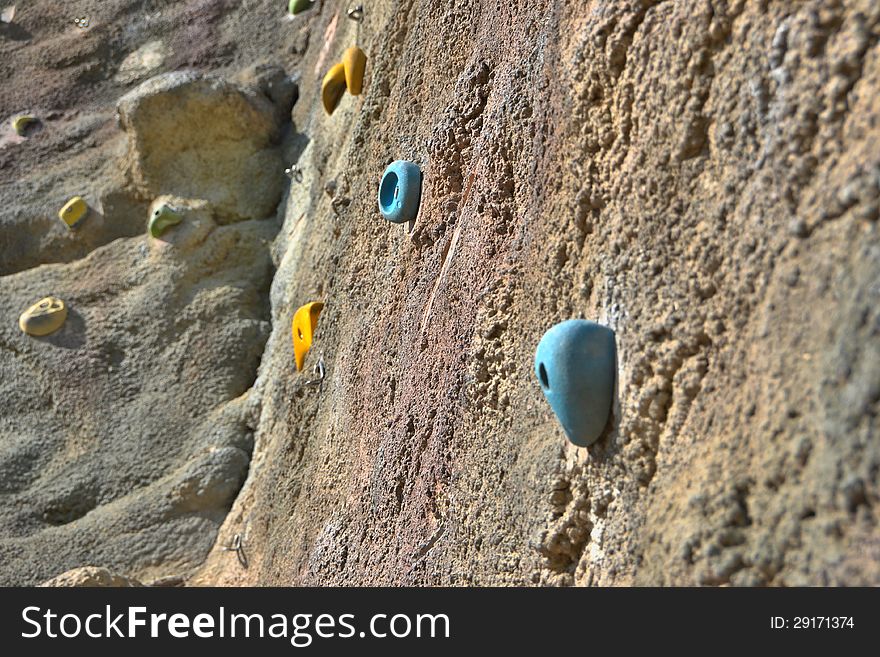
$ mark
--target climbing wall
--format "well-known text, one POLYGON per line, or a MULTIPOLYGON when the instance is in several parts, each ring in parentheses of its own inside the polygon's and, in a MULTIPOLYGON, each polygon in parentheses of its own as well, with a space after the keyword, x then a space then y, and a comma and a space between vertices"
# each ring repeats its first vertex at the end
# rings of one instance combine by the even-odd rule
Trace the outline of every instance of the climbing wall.
POLYGON ((880 584, 878 411, 880 403, 880 7, 876 0, 584 0, 573 2, 366 0, 356 21, 346 15, 355 3, 321 0, 289 16, 285 0, 91 1, 64 3, 36 0, 18 4, 14 22, 0 29, 0 372, 0 584, 35 584, 80 566, 94 566, 54 580, 206 585, 779 585, 880 584), (589 448, 573 445, 544 396, 533 359, 547 329, 571 318, 596 322, 613 330, 616 353, 609 421, 589 448), (384 171, 395 161, 413 162, 422 173, 418 214, 411 224, 386 221, 377 199, 384 171), (23 334, 19 315, 47 295, 66 302, 64 327, 43 338, 23 334), (345 76, 346 53, 356 45, 367 56, 361 90, 345 76), (74 231, 56 213, 79 194, 91 212, 74 231), (26 111, 41 122, 25 137, 14 133, 9 120, 26 111), (293 345, 297 326, 310 344, 298 371, 293 345), (297 309, 321 301, 320 315, 292 324, 297 309), (147 235, 152 213, 168 224, 147 235))
POLYGON ((878 243, 880 6, 865 2, 690 2, 480 3, 418 2, 366 3, 363 22, 346 21, 345 6, 329 2, 307 15, 310 39, 300 66, 300 99, 292 112, 299 144, 290 154, 305 175, 291 186, 283 226, 273 246, 276 271, 271 294, 273 327, 254 391, 262 407, 250 474, 196 582, 223 584, 596 584, 876 584, 880 579, 876 507, 880 450, 876 439, 880 373, 880 247, 878 243), (546 403, 533 371, 534 348, 547 328, 568 318, 591 319, 614 329, 619 353, 613 416, 602 438, 588 449, 572 446, 546 403), (384 167, 398 159, 415 161, 424 173, 420 212, 413 228, 383 221, 375 199, 384 167), (356 43, 368 56, 363 96, 345 95, 331 117, 320 106, 322 75, 356 43), (297 307, 314 299, 325 303, 303 374, 294 373, 289 321, 297 307), (243 538, 250 565, 245 569, 225 550, 236 534, 243 538), (327 368, 322 387, 304 386, 320 357, 327 368))

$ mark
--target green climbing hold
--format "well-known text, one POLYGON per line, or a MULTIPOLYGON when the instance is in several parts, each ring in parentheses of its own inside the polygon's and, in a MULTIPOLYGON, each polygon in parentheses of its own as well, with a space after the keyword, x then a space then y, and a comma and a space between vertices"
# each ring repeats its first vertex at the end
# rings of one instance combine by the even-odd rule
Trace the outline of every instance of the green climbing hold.
POLYGON ((156 208, 151 215, 149 221, 149 232, 152 237, 159 238, 165 231, 169 227, 178 224, 182 221, 182 217, 176 210, 165 204, 156 208))
POLYGON ((312 0, 290 0, 289 5, 289 13, 295 15, 307 10, 311 8, 313 3, 312 0))
POLYGON ((17 135, 24 137, 27 137, 29 133, 39 124, 39 120, 33 116, 25 114, 26 115, 19 115, 12 118, 12 126, 17 135))

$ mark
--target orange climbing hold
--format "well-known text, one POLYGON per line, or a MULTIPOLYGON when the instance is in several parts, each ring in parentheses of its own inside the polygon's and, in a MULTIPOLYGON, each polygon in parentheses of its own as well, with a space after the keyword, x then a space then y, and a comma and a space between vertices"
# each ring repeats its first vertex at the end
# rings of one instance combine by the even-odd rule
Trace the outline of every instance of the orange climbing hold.
POLYGON ((344 64, 340 62, 333 66, 324 77, 322 84, 322 101, 324 108, 328 115, 332 114, 336 108, 344 93, 346 88, 346 81, 344 64))
POLYGON ((344 71, 347 90, 353 95, 358 95, 361 93, 366 63, 366 56, 362 49, 356 46, 352 46, 345 51, 342 62, 344 67, 344 71))
POLYGON ((301 306, 295 313, 292 322, 292 337, 297 371, 301 371, 303 367, 305 358, 311 346, 314 332, 316 328, 319 316, 324 306, 324 302, 316 301, 301 306))

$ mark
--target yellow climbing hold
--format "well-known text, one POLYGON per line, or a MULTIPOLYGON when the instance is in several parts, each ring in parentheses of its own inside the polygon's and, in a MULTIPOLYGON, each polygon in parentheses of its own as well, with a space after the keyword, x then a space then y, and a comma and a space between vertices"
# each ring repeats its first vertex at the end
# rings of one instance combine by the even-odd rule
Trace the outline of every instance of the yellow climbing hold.
POLYGON ((26 136, 29 127, 30 127, 38 122, 36 118, 30 115, 17 115, 12 120, 12 126, 17 135, 22 136, 26 136))
POLYGON ((68 311, 65 303, 60 299, 51 296, 42 299, 30 307, 20 316, 19 323, 20 328, 24 333, 34 336, 44 336, 52 333, 59 329, 66 320, 68 311))
POLYGON ((292 336, 297 372, 302 370, 305 358, 311 346, 313 335, 316 328, 319 316, 324 306, 324 302, 316 301, 301 306, 293 316, 292 327, 292 336))
POLYGON ((336 108, 346 88, 346 82, 344 65, 341 63, 337 63, 328 72, 325 76, 322 83, 322 101, 324 108, 328 115, 332 114, 336 108))
POLYGON ((356 46, 352 46, 346 50, 343 56, 343 65, 347 90, 353 95, 358 95, 361 93, 366 63, 366 56, 362 49, 356 46))
POLYGON ((88 206, 83 198, 79 196, 75 196, 68 201, 59 212, 59 217, 69 228, 73 228, 85 217, 88 212, 88 206))

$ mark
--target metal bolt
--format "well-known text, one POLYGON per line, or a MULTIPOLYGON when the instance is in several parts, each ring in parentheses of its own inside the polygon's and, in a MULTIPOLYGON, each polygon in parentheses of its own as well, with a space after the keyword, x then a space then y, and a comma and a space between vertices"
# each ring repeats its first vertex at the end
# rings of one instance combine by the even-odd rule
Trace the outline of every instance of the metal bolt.
POLYGON ((296 165, 292 165, 285 169, 285 175, 292 180, 294 180, 297 182, 302 182, 303 178, 303 173, 301 169, 296 165))
POLYGON ((363 5, 357 5, 348 11, 347 16, 351 19, 361 23, 364 17, 363 5))
POLYGON ((248 568, 248 561, 244 549, 244 545, 241 534, 237 533, 233 537, 231 544, 228 546, 222 546, 223 551, 235 551, 239 562, 244 568, 248 568))
POLYGON ((313 368, 313 373, 317 378, 307 380, 298 384, 297 387, 319 386, 319 394, 323 392, 323 382, 326 375, 326 370, 322 353, 318 361, 313 368))

